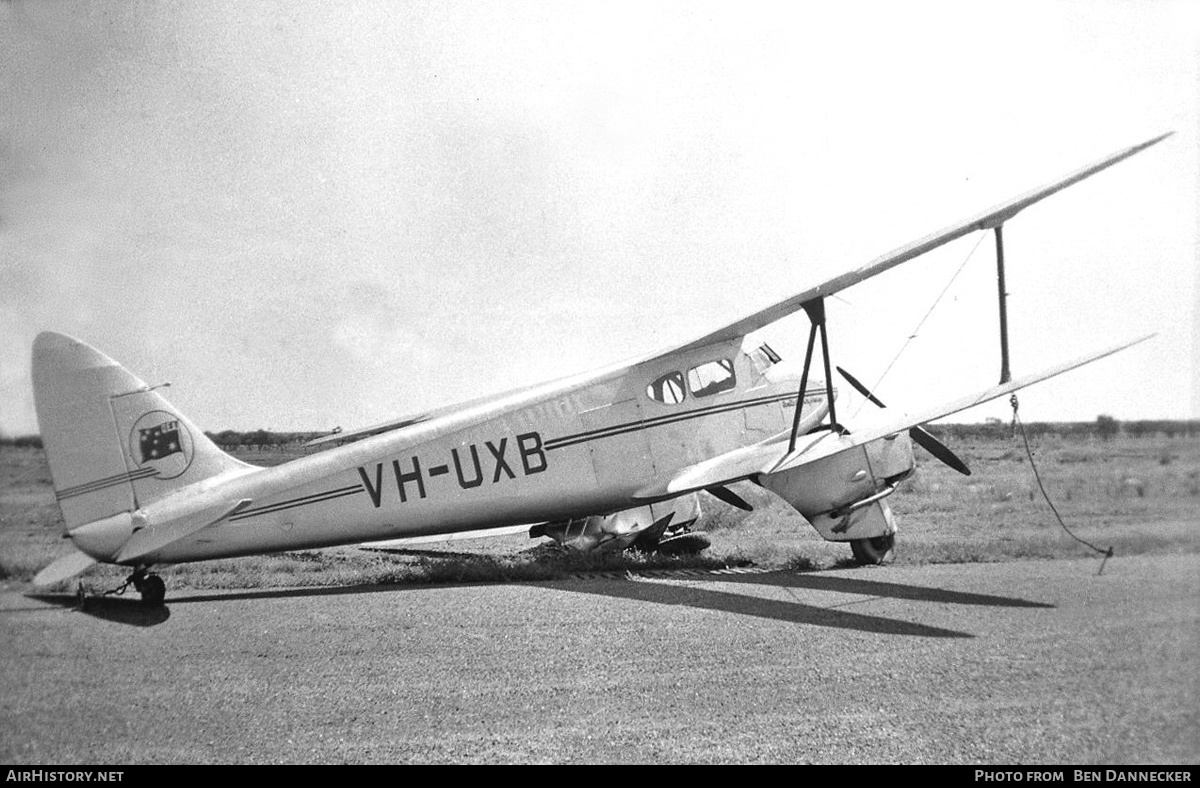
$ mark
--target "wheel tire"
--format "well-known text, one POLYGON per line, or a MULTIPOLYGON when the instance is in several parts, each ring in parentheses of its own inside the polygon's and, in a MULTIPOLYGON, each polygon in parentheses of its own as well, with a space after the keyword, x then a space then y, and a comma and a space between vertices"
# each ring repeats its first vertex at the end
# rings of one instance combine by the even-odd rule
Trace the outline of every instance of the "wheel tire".
POLYGON ((657 546, 657 550, 660 554, 669 556, 680 555, 696 555, 711 546, 711 541, 702 534, 694 532, 684 532, 667 538, 660 541, 657 546))
POLYGON ((158 606, 162 604, 165 598, 165 583, 159 575, 149 574, 142 582, 140 589, 143 604, 150 606, 158 606))
POLYGON ((851 540, 850 544, 855 560, 862 565, 878 565, 892 562, 894 555, 895 537, 893 533, 888 535, 864 539, 851 540))

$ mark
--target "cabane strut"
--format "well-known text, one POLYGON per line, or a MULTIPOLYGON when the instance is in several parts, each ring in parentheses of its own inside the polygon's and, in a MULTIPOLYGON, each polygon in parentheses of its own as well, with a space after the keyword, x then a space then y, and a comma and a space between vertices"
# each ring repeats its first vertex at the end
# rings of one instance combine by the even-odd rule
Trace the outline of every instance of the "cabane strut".
POLYGON ((795 450, 812 359, 814 346, 818 331, 820 332, 825 376, 826 398, 829 407, 830 429, 838 429, 834 400, 834 395, 823 298, 819 297, 806 302, 802 306, 809 318, 811 324, 802 375, 797 397, 797 401, 789 443, 789 454, 795 450))

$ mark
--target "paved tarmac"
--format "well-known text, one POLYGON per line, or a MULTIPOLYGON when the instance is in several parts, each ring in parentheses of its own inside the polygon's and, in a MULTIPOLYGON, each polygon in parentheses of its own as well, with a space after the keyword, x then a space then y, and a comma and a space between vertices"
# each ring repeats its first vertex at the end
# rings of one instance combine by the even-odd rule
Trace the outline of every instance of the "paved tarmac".
POLYGON ((1200 554, 1112 558, 1098 577, 1099 560, 1054 560, 958 565, 899 566, 846 570, 574 579, 552 583, 448 586, 381 586, 230 592, 170 591, 165 608, 147 611, 133 598, 94 599, 83 612, 66 596, 30 596, 27 588, 0 591, 0 762, 11 764, 250 763, 772 763, 1193 764, 1200 761, 1200 554))

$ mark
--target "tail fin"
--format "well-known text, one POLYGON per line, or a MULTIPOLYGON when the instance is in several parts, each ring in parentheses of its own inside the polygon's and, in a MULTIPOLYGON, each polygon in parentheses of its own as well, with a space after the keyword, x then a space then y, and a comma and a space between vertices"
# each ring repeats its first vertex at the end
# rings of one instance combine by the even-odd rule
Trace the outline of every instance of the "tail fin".
POLYGON ((43 331, 33 344, 32 374, 38 422, 56 494, 68 531, 90 522, 122 512, 132 511, 179 489, 220 474, 254 468, 222 452, 197 427, 155 391, 104 354, 71 336, 43 331))

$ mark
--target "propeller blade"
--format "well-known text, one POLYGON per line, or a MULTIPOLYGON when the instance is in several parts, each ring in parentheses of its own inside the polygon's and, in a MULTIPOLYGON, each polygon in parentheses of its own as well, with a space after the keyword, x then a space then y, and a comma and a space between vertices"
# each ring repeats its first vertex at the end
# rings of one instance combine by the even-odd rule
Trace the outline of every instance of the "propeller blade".
POLYGON ((858 392, 878 407, 882 408, 886 408, 883 402, 876 397, 868 390, 866 386, 845 370, 838 365, 837 370, 858 392))
MULTIPOLYGON (((945 464, 963 475, 971 475, 971 469, 945 445, 923 427, 915 426, 908 431, 912 440, 945 464)), ((839 366, 838 371, 858 392, 874 404, 881 408, 886 408, 883 402, 873 395, 864 385, 848 372, 839 366)))
POLYGON ((745 511, 753 511, 752 506, 742 498, 726 487, 721 485, 715 485, 705 488, 706 491, 725 503, 745 511))
POLYGON ((972 472, 967 465, 945 445, 923 427, 917 426, 909 429, 909 434, 912 440, 945 464, 961 474, 969 476, 972 472))

